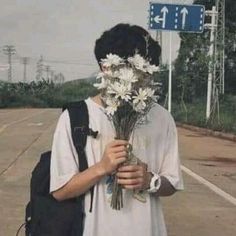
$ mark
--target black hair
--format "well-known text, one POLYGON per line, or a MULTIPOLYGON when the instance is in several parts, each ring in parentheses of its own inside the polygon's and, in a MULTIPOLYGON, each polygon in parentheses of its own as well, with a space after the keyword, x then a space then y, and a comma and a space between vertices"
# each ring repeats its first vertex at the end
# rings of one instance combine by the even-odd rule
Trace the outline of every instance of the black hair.
POLYGON ((96 58, 99 65, 100 66, 101 59, 106 58, 106 55, 110 53, 115 54, 119 56, 124 59, 133 56, 136 52, 146 59, 150 61, 151 64, 158 66, 159 64, 159 57, 161 53, 161 48, 157 41, 154 40, 146 30, 139 26, 135 25, 126 24, 120 23, 115 26, 109 30, 104 32, 99 39, 96 40, 94 52, 96 58))

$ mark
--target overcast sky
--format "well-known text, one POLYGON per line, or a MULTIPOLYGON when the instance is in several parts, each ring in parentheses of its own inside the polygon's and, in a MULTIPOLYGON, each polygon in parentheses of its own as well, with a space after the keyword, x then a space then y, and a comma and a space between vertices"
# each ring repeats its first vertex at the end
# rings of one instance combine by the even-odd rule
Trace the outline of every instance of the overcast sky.
MULTIPOLYGON (((52 60, 55 62, 46 63, 57 73, 62 72, 68 81, 80 78, 88 77, 98 70, 93 51, 95 40, 100 36, 103 31, 108 29, 116 24, 121 22, 135 24, 139 25, 147 29, 149 1, 143 0, 44 0, 0 0, 0 64, 6 64, 7 58, 1 50, 4 45, 15 45, 17 52, 13 59, 13 81, 22 80, 23 74, 23 66, 20 62, 20 57, 30 57, 30 62, 27 68, 28 80, 35 79, 36 62, 42 54, 45 60, 52 60)), ((167 60, 168 50, 168 42, 169 38, 168 33, 163 33, 163 57, 165 62, 167 60)), ((174 33, 173 52, 175 56, 179 46, 178 35, 174 33)), ((0 71, 0 79, 7 80, 7 71, 0 71)), ((190 3, 192 0, 173 0, 174 3, 190 3)), ((172 0, 160 0, 157 2, 164 2, 168 3, 172 0)), ((155 31, 150 32, 155 38, 155 31)))

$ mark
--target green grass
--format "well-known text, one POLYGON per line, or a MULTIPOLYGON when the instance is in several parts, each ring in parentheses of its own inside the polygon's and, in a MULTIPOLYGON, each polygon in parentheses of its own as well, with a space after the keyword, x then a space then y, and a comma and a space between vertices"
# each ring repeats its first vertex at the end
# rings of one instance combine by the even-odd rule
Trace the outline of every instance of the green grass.
POLYGON ((176 121, 197 126, 202 127, 213 129, 213 130, 227 132, 236 134, 236 96, 225 96, 224 99, 221 99, 219 109, 219 120, 217 114, 206 123, 206 104, 205 99, 201 99, 194 102, 190 104, 186 104, 187 110, 187 114, 183 107, 178 103, 174 103, 173 106, 172 113, 176 121))

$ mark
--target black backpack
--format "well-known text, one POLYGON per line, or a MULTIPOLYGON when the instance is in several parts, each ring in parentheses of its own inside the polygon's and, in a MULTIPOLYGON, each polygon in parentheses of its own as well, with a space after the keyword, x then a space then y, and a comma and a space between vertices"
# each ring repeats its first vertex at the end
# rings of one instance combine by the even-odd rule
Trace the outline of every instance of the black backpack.
MULTIPOLYGON (((51 150, 42 154, 41 155, 40 160, 37 164, 32 173, 30 188, 30 200, 26 207, 25 226, 25 236, 81 236, 83 233, 83 221, 84 215, 83 210, 84 194, 78 197, 58 202, 49 192, 50 178, 50 168, 51 150)), ((85 152, 85 147, 88 135, 96 137, 98 133, 93 131, 89 128, 89 120, 87 106, 84 101, 70 103, 64 106, 62 110, 68 109, 71 125, 72 137, 79 159, 79 171, 81 172, 88 168, 88 165, 85 152)), ((93 190, 93 186, 90 190, 91 194, 91 202, 90 211, 92 210, 93 190)))

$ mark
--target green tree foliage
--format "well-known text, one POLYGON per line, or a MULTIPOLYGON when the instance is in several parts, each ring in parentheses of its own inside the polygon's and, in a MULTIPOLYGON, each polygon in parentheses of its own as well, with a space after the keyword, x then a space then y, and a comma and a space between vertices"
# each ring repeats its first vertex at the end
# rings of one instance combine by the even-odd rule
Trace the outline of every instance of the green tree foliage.
POLYGON ((79 82, 75 83, 73 82, 62 84, 56 84, 47 80, 41 80, 37 82, 25 83, 20 82, 18 83, 14 83, 0 82, 0 108, 13 107, 62 107, 62 105, 68 102, 77 100, 84 99, 88 96, 92 96, 98 92, 96 90, 91 83, 83 82, 79 82))
POLYGON ((236 94, 236 32, 236 13, 235 15, 236 9, 236 1, 234 0, 226 0, 226 35, 225 50, 226 56, 225 71, 225 75, 226 93, 236 94))
MULTIPOLYGON (((236 93, 236 33, 236 0, 226 0, 226 9, 225 48, 225 95, 221 98, 220 105, 220 121, 216 120, 206 123, 205 115, 208 71, 208 64, 210 59, 208 54, 210 43, 210 34, 209 30, 204 30, 203 34, 196 34, 180 33, 181 43, 178 57, 175 61, 173 75, 173 114, 177 120, 202 126, 207 126, 216 129, 236 132, 235 123, 236 125, 236 109, 235 105, 236 93)), ((215 5, 216 0, 198 0, 194 3, 205 5, 206 10, 211 10, 213 5, 215 5)), ((209 23, 210 18, 206 16, 206 22, 209 23)))
MULTIPOLYGON (((209 60, 208 53, 210 43, 209 42, 209 30, 205 30, 203 34, 192 34, 182 33, 180 34, 181 40, 181 44, 178 57, 175 63, 175 73, 174 94, 177 99, 181 99, 184 92, 184 101, 189 102, 199 97, 206 96, 206 87, 208 71, 208 64, 209 60)), ((235 77, 236 67, 236 16, 235 12, 236 10, 236 0, 226 0, 226 25, 225 48, 226 59, 225 64, 225 87, 226 93, 236 94, 236 81, 235 77)), ((211 9, 214 4, 215 4, 215 0, 198 0, 194 3, 206 5, 205 6, 207 10, 211 9)), ((210 21, 207 17, 205 21, 210 21)))

